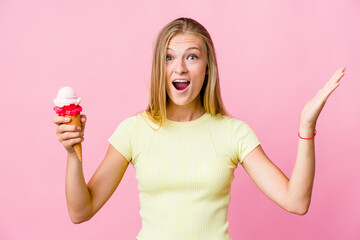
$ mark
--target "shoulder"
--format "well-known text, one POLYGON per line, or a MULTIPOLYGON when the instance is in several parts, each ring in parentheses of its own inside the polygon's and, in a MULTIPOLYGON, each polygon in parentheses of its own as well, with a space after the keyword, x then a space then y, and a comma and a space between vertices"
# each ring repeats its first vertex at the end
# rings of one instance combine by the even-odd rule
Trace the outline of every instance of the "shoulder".
POLYGON ((141 118, 141 116, 140 118, 141 113, 136 113, 123 119, 118 122, 117 125, 115 132, 122 132, 124 131, 133 132, 133 130, 137 128, 138 125, 141 118))
POLYGON ((128 117, 122 120, 119 125, 120 126, 126 127, 128 129, 133 131, 137 131, 137 130, 143 133, 145 132, 143 131, 149 131, 151 132, 159 129, 159 125, 158 124, 153 122, 146 111, 140 111, 131 116, 128 117))
POLYGON ((145 111, 140 111, 142 112, 137 112, 130 116, 126 117, 126 118, 121 120, 118 125, 126 125, 130 127, 130 126, 134 126, 139 124, 140 123, 145 122, 147 118, 146 115, 145 111))
POLYGON ((145 125, 143 120, 142 113, 136 113, 122 120, 118 123, 116 128, 115 130, 109 139, 110 143, 112 143, 115 147, 117 143, 118 145, 122 142, 127 142, 130 138, 130 140, 134 140, 137 135, 142 132, 142 127, 140 127, 145 125))
POLYGON ((219 114, 217 114, 212 116, 211 117, 212 121, 210 121, 214 124, 219 124, 224 126, 228 126, 230 128, 242 127, 249 126, 244 122, 243 121, 231 116, 219 114))
POLYGON ((120 122, 118 124, 118 128, 120 127, 133 128, 136 124, 138 120, 138 115, 134 115, 127 117, 124 119, 120 120, 120 122))
POLYGON ((227 132, 228 136, 232 138, 239 139, 243 139, 251 136, 251 138, 255 138, 255 134, 253 130, 247 123, 232 116, 224 115, 216 115, 211 118, 215 119, 213 121, 216 126, 212 126, 217 128, 221 128, 222 131, 227 132))

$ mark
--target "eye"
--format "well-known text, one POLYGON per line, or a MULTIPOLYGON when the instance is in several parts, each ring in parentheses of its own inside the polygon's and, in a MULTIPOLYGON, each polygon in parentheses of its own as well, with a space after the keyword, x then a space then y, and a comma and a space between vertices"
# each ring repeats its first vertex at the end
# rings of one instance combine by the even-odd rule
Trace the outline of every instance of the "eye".
POLYGON ((166 56, 166 61, 169 61, 173 59, 173 57, 169 55, 166 56))
POLYGON ((191 55, 189 55, 188 58, 190 60, 195 60, 199 58, 195 55, 193 54, 191 55))

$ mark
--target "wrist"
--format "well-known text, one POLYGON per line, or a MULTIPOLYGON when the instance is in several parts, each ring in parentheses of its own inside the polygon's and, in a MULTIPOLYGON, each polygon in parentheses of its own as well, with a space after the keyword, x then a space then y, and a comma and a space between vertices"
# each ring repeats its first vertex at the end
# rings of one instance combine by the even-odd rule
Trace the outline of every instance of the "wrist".
POLYGON ((68 161, 76 160, 79 161, 77 154, 75 150, 68 150, 68 155, 67 157, 68 161))
POLYGON ((315 126, 300 126, 298 136, 300 137, 298 138, 305 139, 313 139, 315 137, 316 133, 316 131, 315 126))
POLYGON ((314 131, 316 127, 316 122, 310 122, 301 120, 300 125, 300 129, 312 131, 314 131))

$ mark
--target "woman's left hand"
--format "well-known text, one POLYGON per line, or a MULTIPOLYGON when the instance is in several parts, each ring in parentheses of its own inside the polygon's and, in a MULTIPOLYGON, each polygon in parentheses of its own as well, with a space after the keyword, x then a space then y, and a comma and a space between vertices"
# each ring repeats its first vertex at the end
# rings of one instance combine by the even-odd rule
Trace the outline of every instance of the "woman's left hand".
POLYGON ((339 81, 344 75, 345 67, 342 67, 337 70, 331 78, 320 91, 318 91, 314 98, 313 98, 309 101, 307 103, 303 109, 301 115, 301 126, 309 129, 315 129, 317 120, 328 98, 335 89, 340 85, 339 81))

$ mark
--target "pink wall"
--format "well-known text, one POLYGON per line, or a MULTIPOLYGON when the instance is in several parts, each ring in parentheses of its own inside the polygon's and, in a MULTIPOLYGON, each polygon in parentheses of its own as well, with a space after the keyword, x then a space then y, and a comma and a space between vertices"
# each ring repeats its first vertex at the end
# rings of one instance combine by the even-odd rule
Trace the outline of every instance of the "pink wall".
POLYGON ((152 48, 156 34, 166 23, 180 16, 193 17, 207 27, 215 43, 221 75, 221 88, 225 104, 231 114, 246 122, 253 128, 270 158, 289 176, 295 159, 300 111, 305 103, 320 89, 338 67, 348 66, 341 85, 330 98, 318 122, 316 175, 312 203, 309 213, 301 217, 285 212, 265 197, 249 179, 242 167, 238 167, 232 187, 232 198, 229 212, 230 232, 234 240, 241 239, 360 239, 360 159, 359 155, 360 89, 360 1, 354 0, 290 1, 286 0, 228 1, 191 0, 173 1, 97 1, 1 0, 0 5, 0 71, 1 87, 0 102, 2 107, 0 144, 1 148, 0 199, 0 239, 9 240, 36 239, 68 240, 89 239, 134 239, 140 228, 139 206, 137 187, 133 169, 129 168, 117 191, 101 211, 89 222, 79 225, 72 224, 67 214, 64 192, 65 152, 55 137, 55 125, 50 121, 54 115, 52 101, 59 87, 71 85, 83 99, 83 108, 89 119, 83 148, 85 176, 89 179, 107 151, 107 139, 120 121, 145 107, 147 102, 147 82, 150 70, 152 48))

